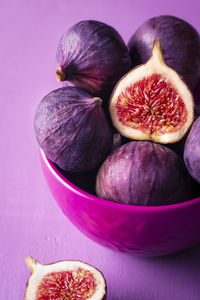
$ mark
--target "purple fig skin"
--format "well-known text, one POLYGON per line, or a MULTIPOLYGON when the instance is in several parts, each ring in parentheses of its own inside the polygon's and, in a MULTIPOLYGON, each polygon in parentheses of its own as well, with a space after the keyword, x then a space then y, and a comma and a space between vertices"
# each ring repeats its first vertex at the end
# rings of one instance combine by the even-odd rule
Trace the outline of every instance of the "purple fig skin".
POLYGON ((197 119, 200 115, 200 80, 199 80, 196 85, 193 92, 194 101, 195 107, 194 105, 195 119, 197 119))
POLYGON ((190 175, 199 183, 200 183, 200 117, 198 117, 193 124, 189 133, 185 144, 184 153, 184 161, 190 175))
POLYGON ((152 49, 153 40, 158 39, 161 41, 162 51, 167 64, 183 77, 190 89, 193 90, 200 76, 200 36, 194 27, 182 19, 173 16, 161 15, 150 19, 143 23, 137 30, 130 39, 128 43, 128 47, 130 54, 133 66, 145 63, 150 58, 152 49))
POLYGON ((37 108, 34 121, 35 135, 38 142, 45 154, 51 161, 55 163, 64 170, 71 172, 83 172, 95 169, 100 165, 112 148, 112 133, 104 114, 101 104, 102 104, 102 100, 99 98, 94 98, 84 91, 78 88, 72 87, 65 87, 53 91, 42 99, 37 108))
POLYGON ((92 20, 86 20, 77 23, 64 33, 59 42, 56 55, 58 65, 60 69, 61 73, 57 69, 57 74, 60 78, 60 80, 66 80, 66 85, 77 86, 87 91, 94 96, 102 97, 104 100, 109 98, 113 88, 119 79, 131 69, 131 61, 127 47, 118 32, 112 27, 104 23, 92 20))
POLYGON ((96 183, 96 192, 99 197, 112 201, 126 204, 146 206, 165 205, 172 204, 192 199, 192 181, 186 169, 183 161, 177 154, 167 147, 148 141, 132 141, 118 148, 111 153, 104 162, 98 173, 96 183))

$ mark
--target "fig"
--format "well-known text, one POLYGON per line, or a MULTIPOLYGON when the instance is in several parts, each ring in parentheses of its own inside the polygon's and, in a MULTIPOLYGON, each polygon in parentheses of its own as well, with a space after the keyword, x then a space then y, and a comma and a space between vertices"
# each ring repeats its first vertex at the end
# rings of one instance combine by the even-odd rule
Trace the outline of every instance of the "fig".
POLYGON ((199 184, 200 182, 200 117, 198 117, 193 124, 191 129, 186 140, 185 146, 184 149, 184 161, 189 173, 199 184))
POLYGON ((60 81, 66 81, 66 85, 78 86, 87 91, 94 96, 103 97, 103 99, 107 99, 110 95, 115 84, 131 67, 131 62, 128 49, 118 32, 110 26, 101 22, 93 20, 85 20, 79 22, 74 25, 63 34, 59 42, 56 55, 57 59, 58 67, 56 71, 57 79, 60 81))
POLYGON ((133 66, 144 63, 150 58, 153 40, 156 39, 160 40, 162 45, 163 53, 166 63, 182 76, 192 91, 200 77, 200 38, 199 34, 193 26, 184 20, 171 15, 161 15, 149 19, 142 24, 131 37, 128 43, 128 47, 130 54, 133 66))
POLYGON ((114 126, 123 136, 136 140, 151 140, 163 144, 174 143, 182 139, 190 127, 194 119, 194 102, 192 94, 182 79, 173 69, 166 65, 164 58, 162 54, 161 45, 159 40, 155 40, 153 44, 152 57, 144 64, 132 69, 118 82, 111 96, 109 107, 111 118, 114 126))
POLYGON ((195 107, 195 119, 197 119, 200 115, 200 80, 199 80, 195 87, 193 91, 193 94, 195 106, 194 109, 195 107))
POLYGON ((34 124, 36 138, 41 148, 49 159, 63 169, 69 172, 83 172, 92 170, 96 168, 100 165, 112 148, 112 132, 109 126, 102 108, 102 100, 99 98, 90 96, 87 92, 75 87, 66 87, 52 91, 41 100, 36 110, 34 124))
POLYGON ((98 197, 120 203, 132 205, 149 206, 165 205, 172 204, 192 199, 192 181, 187 171, 183 161, 177 154, 166 146, 148 141, 132 141, 115 149, 106 159, 98 171, 96 182, 96 192, 98 197))
POLYGON ((30 256, 26 258, 26 262, 31 271, 32 272, 27 284, 25 296, 25 300, 66 300, 68 299, 75 300, 79 299, 84 300, 101 300, 106 299, 106 282, 102 273, 91 265, 78 261, 66 260, 68 261, 61 261, 51 264, 45 265, 41 264, 31 257, 30 256))

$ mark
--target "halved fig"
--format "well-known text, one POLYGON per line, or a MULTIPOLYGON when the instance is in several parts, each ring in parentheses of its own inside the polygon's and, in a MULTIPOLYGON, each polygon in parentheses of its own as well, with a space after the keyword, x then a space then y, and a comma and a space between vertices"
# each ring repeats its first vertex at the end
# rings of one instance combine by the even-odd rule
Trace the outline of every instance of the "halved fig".
POLYGON ((25 300, 71 300, 78 300, 76 299, 85 300, 100 300, 105 299, 106 293, 106 283, 102 273, 98 270, 92 266, 82 262, 78 261, 61 261, 51 264, 47 265, 41 264, 31 257, 27 257, 26 262, 30 269, 32 273, 27 284, 26 292, 25 296, 25 300))
POLYGON ((159 143, 173 143, 182 139, 190 127, 194 119, 194 102, 192 94, 181 77, 171 68, 166 64, 162 53, 160 41, 154 39, 153 46, 152 55, 146 63, 133 69, 124 76, 117 84, 111 96, 109 108, 113 124, 121 134, 131 139, 142 140, 152 140, 159 143))

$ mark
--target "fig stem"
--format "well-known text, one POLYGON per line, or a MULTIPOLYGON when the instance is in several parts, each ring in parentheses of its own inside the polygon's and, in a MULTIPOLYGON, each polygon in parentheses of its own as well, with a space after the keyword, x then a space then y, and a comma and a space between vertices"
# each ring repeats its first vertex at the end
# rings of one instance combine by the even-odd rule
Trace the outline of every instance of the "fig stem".
POLYGON ((159 61, 161 61, 165 63, 165 61, 162 51, 161 44, 160 40, 156 39, 153 42, 152 58, 159 59, 159 61))
POLYGON ((96 102, 97 105, 101 106, 103 102, 103 100, 102 99, 98 97, 94 97, 93 99, 95 103, 96 102))
POLYGON ((35 270, 39 263, 33 258, 33 257, 29 256, 25 258, 25 261, 32 273, 34 270, 35 270))
POLYGON ((62 67, 58 67, 56 71, 56 76, 58 81, 64 81, 66 77, 64 73, 61 68, 62 67))

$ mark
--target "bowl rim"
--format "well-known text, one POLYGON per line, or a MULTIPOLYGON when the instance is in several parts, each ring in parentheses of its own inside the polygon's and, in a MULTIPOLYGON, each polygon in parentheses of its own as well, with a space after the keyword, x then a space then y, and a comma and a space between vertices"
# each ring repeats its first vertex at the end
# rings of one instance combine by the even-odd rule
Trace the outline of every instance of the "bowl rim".
POLYGON ((85 191, 81 189, 72 183, 60 172, 56 166, 51 160, 47 158, 44 152, 40 147, 39 149, 40 155, 42 159, 46 166, 52 174, 61 184, 74 193, 87 199, 94 202, 95 201, 108 206, 113 207, 116 209, 117 207, 123 210, 128 211, 132 211, 153 212, 168 211, 175 210, 188 207, 188 206, 192 206, 198 203, 200 203, 200 197, 195 198, 190 200, 173 204, 164 205, 156 206, 143 206, 131 205, 120 203, 115 202, 100 198, 85 191))

